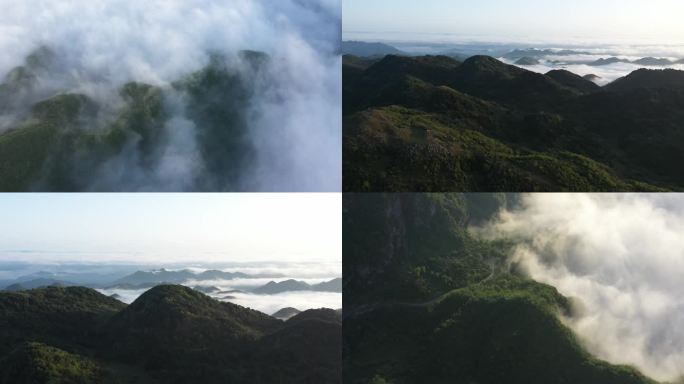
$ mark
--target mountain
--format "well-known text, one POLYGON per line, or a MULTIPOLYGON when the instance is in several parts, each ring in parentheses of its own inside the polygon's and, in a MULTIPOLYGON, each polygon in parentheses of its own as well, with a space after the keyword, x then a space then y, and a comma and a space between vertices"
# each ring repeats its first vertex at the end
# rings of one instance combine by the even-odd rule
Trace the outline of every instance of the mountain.
POLYGON ((67 281, 58 280, 47 278, 37 278, 39 279, 27 280, 21 280, 21 282, 10 285, 5 288, 5 290, 12 291, 16 291, 32 289, 44 287, 49 286, 73 286, 78 285, 67 281))
POLYGON ((684 88, 684 71, 670 69, 658 70, 640 69, 631 73, 624 77, 620 78, 609 84, 605 88, 611 91, 618 92, 631 91, 637 89, 652 89, 663 88, 680 89, 684 88))
POLYGON ((602 66, 609 65, 617 63, 629 63, 630 61, 628 60, 615 57, 611 57, 609 58, 600 58, 595 61, 588 63, 588 65, 595 66, 602 66))
MULTIPOLYGON (((14 282, 19 283, 30 280, 44 279, 48 279, 65 282, 69 282, 73 285, 79 285, 94 286, 101 285, 105 282, 110 282, 115 280, 130 272, 127 271, 129 267, 117 267, 118 271, 86 272, 56 272, 40 271, 20 276, 13 280, 14 282)), ((81 266, 76 266, 73 268, 78 268, 81 266)))
POLYGON ((514 60, 527 57, 528 58, 538 59, 543 58, 547 56, 569 56, 589 54, 588 52, 579 51, 573 50, 561 50, 541 49, 529 48, 527 49, 516 49, 509 52, 503 55, 504 58, 510 59, 514 60))
POLYGON ((586 78, 575 74, 566 70, 553 70, 546 73, 546 75, 560 84, 565 86, 571 88, 575 89, 583 93, 588 93, 597 91, 601 88, 599 86, 592 82, 591 78, 586 78))
POLYGON ((343 62, 345 63, 345 67, 352 72, 352 70, 364 70, 381 59, 375 58, 365 58, 353 55, 345 54, 343 57, 343 62))
POLYGON ((337 278, 332 280, 312 285, 312 288, 317 291, 330 292, 337 292, 342 293, 342 278, 337 278))
POLYGON ((197 273, 187 269, 176 271, 172 271, 163 268, 159 270, 149 271, 138 271, 130 275, 124 277, 114 282, 113 286, 118 287, 128 286, 133 287, 140 286, 147 287, 161 283, 182 283, 189 280, 195 280, 199 281, 206 280, 232 280, 238 278, 248 278, 253 276, 239 272, 226 272, 215 270, 209 270, 197 273))
POLYGON ((221 289, 215 286, 207 286, 197 285, 192 287, 194 289, 203 293, 207 294, 219 292, 221 291, 221 289))
POLYGON ((26 290, 27 288, 22 285, 18 283, 14 283, 5 287, 3 290, 16 292, 26 290))
POLYGON ((264 285, 260 287, 253 289, 251 292, 258 294, 275 294, 288 291, 302 291, 311 290, 311 286, 304 282, 291 279, 280 282, 271 281, 264 285))
POLYGON ((382 43, 373 43, 357 41, 343 41, 341 47, 341 51, 343 55, 352 55, 362 57, 375 57, 389 55, 405 55, 405 53, 395 47, 382 43))
POLYGON ((10 384, 68 382, 80 383, 121 382, 149 383, 168 382, 200 382, 207 383, 244 382, 341 383, 341 321, 333 321, 326 315, 309 316, 299 323, 284 322, 268 315, 230 303, 220 302, 190 288, 173 285, 161 285, 148 290, 129 306, 86 287, 51 287, 16 293, 0 292, 0 367, 0 384, 10 384))
POLYGON ((673 64, 673 62, 668 59, 664 58, 645 57, 631 62, 634 64, 649 66, 668 66, 673 64))
POLYGON ((58 61, 59 54, 45 48, 27 57, 23 65, 12 70, 0 84, 0 112, 12 118, 4 120, 0 132, 0 191, 82 191, 126 189, 138 189, 150 183, 160 160, 160 153, 168 144, 170 139, 165 126, 176 121, 168 99, 180 92, 186 102, 185 117, 195 127, 197 142, 196 154, 204 165, 182 189, 197 190, 236 190, 244 170, 254 161, 255 147, 248 137, 248 111, 254 95, 253 83, 271 60, 264 53, 244 51, 231 58, 213 55, 205 67, 173 82, 172 87, 161 88, 155 85, 131 82, 119 86, 111 100, 99 101, 69 89, 53 90, 38 86, 38 79, 57 79, 74 77, 58 61), (124 166, 128 172, 119 172, 116 168, 123 158, 130 160, 124 166), (108 109, 107 103, 120 105, 115 112, 108 109))
POLYGON ((40 343, 28 342, 21 345, 5 358, 0 363, 4 368, 0 373, 0 383, 71 383, 94 384, 101 383, 104 378, 101 368, 93 361, 87 358, 70 353, 63 350, 40 343))
POLYGON ((533 281, 517 272, 507 261, 512 241, 486 241, 470 235, 468 227, 485 221, 497 214, 502 207, 516 207, 520 196, 500 194, 413 194, 345 194, 343 198, 344 306, 343 365, 344 383, 415 382, 444 383, 525 383, 656 384, 631 367, 608 364, 589 354, 560 318, 572 318, 575 307, 553 287, 533 281))
POLYGON ((39 341, 55 347, 68 349, 75 344, 91 347, 99 338, 98 324, 102 324, 125 307, 123 303, 99 293, 91 289, 79 287, 50 287, 19 292, 0 292, 0 324, 4 324, 0 329, 0 356, 5 356, 26 341, 39 341))
POLYGON ((118 294, 115 293, 108 296, 116 300, 121 301, 122 301, 123 297, 118 294))
POLYGON ((517 65, 521 65, 526 66, 537 65, 540 63, 538 59, 526 56, 519 59, 514 63, 517 65))
POLYGON ((272 316, 278 319, 283 320, 287 320, 292 317, 302 312, 298 310, 298 309, 290 307, 285 307, 287 308, 283 308, 272 314, 272 316))
POLYGON ((262 338, 255 352, 260 361, 268 362, 256 368, 263 376, 265 383, 283 383, 287 382, 318 383, 342 382, 342 323, 341 318, 329 315, 334 310, 328 309, 316 309, 302 312, 285 321, 283 328, 262 338), (337 377, 337 381, 330 380, 337 377))
POLYGON ((568 71, 556 70, 540 74, 485 56, 474 56, 461 63, 447 58, 425 57, 388 57, 343 79, 343 156, 344 190, 348 192, 456 191, 656 191, 684 189, 680 170, 674 165, 684 161, 684 139, 679 128, 684 122, 684 115, 678 106, 684 103, 683 71, 642 69, 603 87, 568 71))
POLYGON ((595 82, 601 79, 602 78, 594 74, 588 74, 582 77, 586 80, 588 80, 594 82, 595 82))
POLYGON ((271 281, 260 287, 251 290, 252 293, 261 294, 275 294, 290 291, 308 291, 331 292, 342 292, 341 278, 330 280, 330 281, 312 285, 302 281, 291 279, 279 282, 271 281))

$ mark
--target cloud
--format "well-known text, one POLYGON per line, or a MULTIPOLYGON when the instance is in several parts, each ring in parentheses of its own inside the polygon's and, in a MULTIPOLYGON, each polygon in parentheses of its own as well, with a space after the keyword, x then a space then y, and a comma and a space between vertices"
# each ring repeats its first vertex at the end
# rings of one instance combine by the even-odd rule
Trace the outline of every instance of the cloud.
POLYGON ((564 320, 594 354, 612 363, 631 364, 657 380, 675 380, 684 373, 684 335, 679 331, 684 325, 684 286, 681 278, 684 273, 684 198, 679 195, 639 194, 534 194, 525 196, 521 209, 501 212, 497 220, 475 231, 488 237, 518 238, 521 242, 511 257, 511 263, 517 263, 532 279, 555 286, 563 295, 578 298, 582 311, 564 320))
MULTIPOLYGON (((23 101, 25 105, 61 92, 80 92, 113 109, 121 105, 116 88, 133 80, 161 87, 170 97, 164 99, 165 107, 173 112, 165 127, 166 139, 156 148, 154 161, 145 160, 145 168, 130 148, 95 172, 95 178, 85 180, 84 190, 193 190, 201 187, 195 177, 205 169, 199 148, 196 144, 197 129, 184 115, 182 106, 171 90, 172 83, 207 66, 213 53, 222 53, 239 71, 242 64, 233 60, 241 50, 265 51, 271 58, 269 65, 253 79, 253 96, 249 106, 249 142, 255 146, 256 160, 240 172, 242 176, 237 186, 207 183, 211 189, 303 191, 339 191, 341 187, 341 70, 339 50, 341 31, 341 0, 335 0, 154 0, 146 1, 106 0, 93 2, 29 0, 21 1, 0 0, 0 48, 3 52, 0 62, 1 79, 39 47, 48 47, 56 53, 55 65, 48 73, 41 75, 33 99, 23 101)), ((16 124, 16 109, 9 113, 0 112, 0 129, 16 124)))
POLYGON ((283 308, 288 307, 296 308, 302 311, 309 309, 326 308, 335 309, 342 308, 342 293, 320 292, 313 292, 303 291, 301 292, 286 292, 274 295, 258 295, 237 293, 232 295, 234 298, 224 300, 243 306, 255 309, 270 315, 283 308))
MULTIPOLYGON (((618 63, 600 66, 595 66, 579 63, 570 63, 571 59, 558 57, 557 60, 567 60, 569 63, 554 63, 549 60, 556 60, 552 57, 547 60, 541 60, 540 64, 527 66, 518 66, 520 67, 535 72, 544 74, 552 70, 560 69, 564 69, 578 75, 583 76, 591 74, 600 76, 596 83, 602 86, 608 84, 641 68, 656 69, 672 68, 673 69, 684 70, 684 64, 675 64, 668 66, 651 66, 645 67, 640 65, 629 63, 618 63)), ((598 59, 608 57, 607 56, 596 56, 591 59, 584 61, 593 61, 598 59)), ((515 60, 499 59, 509 64, 514 64, 515 60)), ((636 60, 632 57, 631 60, 636 60)))
MULTIPOLYGON (((564 69, 581 76, 592 74, 601 77, 595 82, 602 86, 641 68, 656 69, 670 68, 684 70, 684 64, 674 64, 666 66, 646 66, 622 62, 600 66, 586 65, 601 58, 617 57, 626 60, 633 61, 647 57, 666 58, 674 62, 684 58, 684 48, 679 45, 590 45, 588 46, 556 47, 542 48, 556 50, 571 49, 584 53, 573 55, 545 55, 538 65, 524 66, 519 67, 535 72, 542 73, 557 69, 564 69)), ((509 64, 514 64, 515 60, 499 59, 509 64)))

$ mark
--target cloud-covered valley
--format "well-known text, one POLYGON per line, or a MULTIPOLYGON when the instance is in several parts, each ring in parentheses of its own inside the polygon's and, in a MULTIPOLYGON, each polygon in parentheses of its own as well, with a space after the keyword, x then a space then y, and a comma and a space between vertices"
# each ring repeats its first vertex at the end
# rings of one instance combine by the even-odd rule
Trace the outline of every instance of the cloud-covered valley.
POLYGON ((339 190, 341 181, 341 83, 339 47, 341 23, 340 0, 287 0, 275 2, 257 1, 180 0, 135 2, 115 0, 97 2, 28 0, 20 2, 0 0, 0 48, 4 52, 0 62, 3 105, 0 111, 0 144, 15 148, 25 143, 6 132, 31 127, 24 135, 34 141, 47 140, 34 126, 59 123, 61 130, 50 138, 51 146, 27 161, 38 163, 33 170, 17 169, 23 159, 1 159, 10 165, 5 180, 17 180, 2 189, 39 190, 275 190, 280 191, 339 190), (49 100, 43 107, 53 114, 37 114, 37 104, 49 100), (77 119, 65 113, 66 106, 75 104, 77 119), (86 99, 55 98, 61 95, 84 95, 86 99), (130 83, 152 87, 122 89, 130 83))

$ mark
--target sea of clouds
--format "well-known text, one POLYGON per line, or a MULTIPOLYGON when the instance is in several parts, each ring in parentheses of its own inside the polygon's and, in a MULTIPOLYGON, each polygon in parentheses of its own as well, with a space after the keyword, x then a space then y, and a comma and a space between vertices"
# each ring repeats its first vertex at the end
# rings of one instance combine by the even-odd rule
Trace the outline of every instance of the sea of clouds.
POLYGON ((563 319, 577 334, 590 351, 599 357, 613 363, 634 365, 646 374, 658 380, 676 380, 684 374, 684 334, 680 331, 684 326, 684 235, 684 197, 680 195, 652 194, 531 194, 524 196, 521 208, 500 213, 499 217, 487 226, 476 231, 488 237, 516 239, 520 241, 510 261, 515 263, 533 279, 556 287, 561 293, 578 300, 578 312, 572 316, 563 319))
MULTIPOLYGON (((517 65, 522 68, 543 74, 552 70, 563 69, 581 76, 590 75, 599 76, 594 82, 602 87, 641 68, 654 69, 664 69, 668 68, 684 70, 684 64, 675 64, 664 66, 645 66, 632 63, 620 62, 607 65, 588 65, 588 63, 604 58, 617 57, 625 60, 634 61, 646 57, 666 58, 674 62, 684 58, 684 46, 681 50, 673 48, 667 50, 663 48, 651 47, 643 47, 639 49, 632 47, 614 47, 610 48, 591 48, 584 50, 588 54, 569 55, 549 55, 539 60, 539 64, 533 65, 517 65)), ((509 64, 515 65, 516 60, 501 57, 500 60, 509 64)))
MULTIPOLYGON (((310 262, 308 263, 247 263, 240 267, 217 268, 225 272, 241 272, 257 276, 266 276, 251 278, 239 278, 228 280, 205 280, 189 279, 181 284, 190 287, 214 287, 219 288, 220 292, 212 292, 207 294, 217 299, 255 309, 264 313, 271 314, 285 307, 292 307, 302 311, 307 309, 324 308, 338 309, 342 307, 342 293, 336 292, 294 291, 268 295, 250 293, 252 289, 263 286, 271 281, 279 282, 290 279, 300 280, 312 285, 332 280, 341 276, 341 262, 310 262)), ((108 295, 117 294, 124 303, 131 303, 148 289, 122 289, 114 287, 98 289, 101 293, 108 295)), ((179 269, 189 269, 198 274, 208 269, 203 267, 176 268, 179 269)))
MULTIPOLYGON (((22 63, 27 56, 40 47, 47 47, 56 53, 59 69, 40 79, 36 97, 45 98, 59 91, 81 92, 114 110, 121 104, 115 89, 130 81, 149 83, 169 90, 171 83, 206 66, 212 53, 220 53, 231 59, 236 70, 241 71, 238 51, 247 50, 266 52, 271 58, 268 66, 254 82, 255 102, 250 106, 249 139, 256 149, 256 159, 235 189, 246 190, 310 191, 339 191, 341 186, 341 59, 339 52, 341 29, 341 0, 154 0, 144 1, 112 0, 92 1, 0 0, 0 79, 22 63)), ((166 102, 172 117, 165 128, 169 140, 160 148, 152 171, 141 169, 132 153, 124 153, 102 169, 88 188, 94 190, 193 190, 192 177, 204 169, 196 142, 194 123, 185 118, 182 97, 172 97, 166 102)), ((16 122, 12 115, 0 115, 0 121, 6 128, 16 122)))

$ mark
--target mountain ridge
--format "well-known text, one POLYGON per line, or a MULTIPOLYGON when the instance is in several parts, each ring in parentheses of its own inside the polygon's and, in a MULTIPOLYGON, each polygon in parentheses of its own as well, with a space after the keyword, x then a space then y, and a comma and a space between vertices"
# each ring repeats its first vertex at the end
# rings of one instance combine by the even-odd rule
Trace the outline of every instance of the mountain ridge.
POLYGON ((342 199, 345 213, 343 220, 344 278, 344 382, 358 383, 375 382, 427 382, 438 383, 455 382, 491 384, 502 383, 521 383, 656 384, 632 367, 606 363, 589 354, 561 318, 572 318, 577 308, 575 299, 564 298, 554 287, 534 281, 517 270, 509 258, 516 241, 508 240, 491 241, 474 236, 468 228, 485 222, 497 216, 501 209, 514 209, 521 201, 517 194, 396 193, 392 194, 345 194, 342 199))
MULTIPOLYGON (((291 382, 306 383, 314 376, 324 383, 340 383, 340 359, 330 359, 339 348, 341 324, 314 319, 296 330, 282 321, 262 313, 233 304, 218 301, 190 288, 174 285, 162 285, 150 289, 131 304, 127 305, 89 288, 77 287, 51 287, 19 292, 0 292, 0 337, 0 372, 11 372, 5 365, 17 359, 6 360, 15 351, 20 351, 28 340, 43 343, 44 359, 92 368, 80 369, 75 382, 94 382, 127 371, 126 378, 137 371, 140 382, 187 382, 199 379, 208 383, 219 383, 228 380, 268 383, 274 377, 288 377, 291 382), (276 350, 289 354, 293 370, 276 360, 269 362, 276 350), (271 334, 277 340, 284 337, 291 342, 287 345, 274 345, 267 340, 271 334), (310 353, 318 354, 317 364, 302 364, 310 353), (271 363, 268 374, 259 374, 259 367, 271 363), (97 372, 97 379, 89 379, 89 372, 97 372)), ((49 371, 43 382, 47 383, 64 376, 64 370, 49 371)), ((33 369, 37 363, 21 358, 26 369, 33 369)), ((11 381, 12 384, 36 383, 22 377, 24 381, 11 381)), ((0 380, 3 384, 11 382, 0 380)))
POLYGON ((655 191, 684 189, 676 163, 683 160, 684 141, 677 128, 684 119, 676 104, 684 101, 684 88, 681 84, 682 71, 642 69, 603 87, 568 71, 551 71, 546 74, 535 73, 486 56, 475 56, 448 68, 435 64, 440 81, 421 74, 429 71, 430 61, 404 57, 400 66, 378 68, 382 60, 344 80, 343 97, 344 191, 521 191, 655 191), (413 59, 422 71, 414 70, 413 59))

